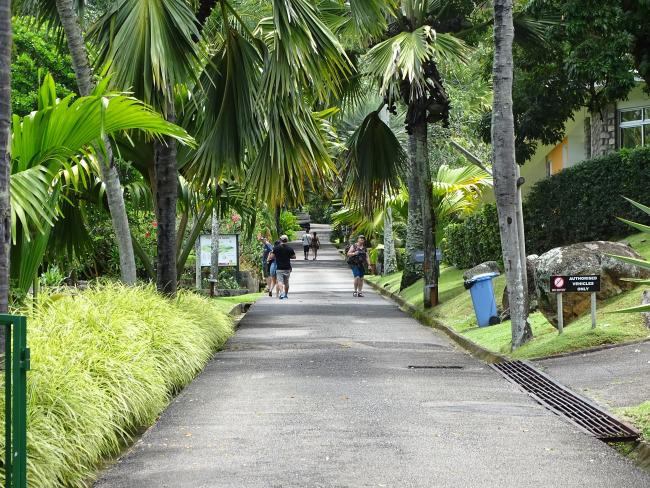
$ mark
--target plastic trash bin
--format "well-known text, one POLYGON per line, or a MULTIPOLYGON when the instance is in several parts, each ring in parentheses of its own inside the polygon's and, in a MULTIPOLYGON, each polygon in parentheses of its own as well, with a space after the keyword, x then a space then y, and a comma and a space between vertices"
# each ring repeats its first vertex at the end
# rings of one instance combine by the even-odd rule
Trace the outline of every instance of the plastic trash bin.
POLYGON ((492 272, 478 275, 464 282, 465 288, 469 289, 479 327, 483 327, 496 324, 500 322, 497 312, 497 308, 493 288, 492 279, 500 274, 492 272))

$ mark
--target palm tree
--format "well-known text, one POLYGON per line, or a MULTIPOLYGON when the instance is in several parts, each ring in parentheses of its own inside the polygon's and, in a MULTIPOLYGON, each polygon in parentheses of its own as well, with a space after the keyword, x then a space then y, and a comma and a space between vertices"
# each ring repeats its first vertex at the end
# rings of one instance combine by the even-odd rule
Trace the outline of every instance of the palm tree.
MULTIPOLYGON (((10 183, 10 157, 8 152, 10 135, 11 103, 11 60, 12 40, 11 17, 11 0, 0 0, 0 313, 8 313, 9 283, 10 219, 9 187, 10 183)), ((3 326, 0 331, 0 353, 4 355, 6 336, 5 330, 3 326)), ((3 360, 0 368, 5 368, 3 360)))
MULTIPOLYGON (((86 0, 23 0, 18 2, 24 13, 35 16, 41 21, 57 27, 62 27, 69 49, 80 95, 85 96, 91 95, 94 85, 84 38, 78 12, 83 6, 86 0)), ((106 151, 98 156, 100 173, 103 181, 119 254, 121 275, 122 281, 128 284, 134 284, 136 280, 136 270, 134 253, 122 187, 110 144, 106 138, 104 144, 106 151)))
MULTIPOLYGON (((62 212, 61 203, 69 200, 84 187, 95 187, 92 176, 100 171, 94 169, 97 159, 97 153, 106 150, 102 146, 96 147, 96 142, 104 133, 108 136, 129 131, 138 131, 157 138, 165 136, 172 137, 185 144, 193 144, 193 140, 183 129, 165 121, 157 114, 134 98, 122 94, 107 92, 107 79, 99 84, 90 96, 73 100, 71 96, 59 101, 56 97, 55 83, 51 76, 47 75, 39 92, 39 110, 24 118, 14 116, 12 127, 11 180, 11 210, 12 234, 15 248, 12 254, 12 277, 17 280, 18 288, 24 291, 28 288, 44 255, 50 232, 62 212)), ((77 224, 67 232, 79 231, 77 224)))
POLYGON ((527 310, 526 257, 523 242, 523 223, 520 219, 521 195, 518 189, 519 172, 515 157, 514 120, 512 108, 513 59, 512 48, 514 33, 512 0, 494 0, 494 42, 495 46, 493 72, 494 97, 493 101, 492 126, 493 166, 495 182, 495 193, 499 218, 499 224, 509 295, 512 324, 512 350, 516 349, 532 338, 532 331, 527 319, 527 310))
MULTIPOLYGON (((176 87, 192 79, 199 61, 198 25, 194 14, 185 0, 119 0, 99 21, 90 34, 99 47, 98 61, 102 64, 110 64, 115 85, 124 89, 131 89, 137 97, 156 108, 171 122, 176 122, 176 87)), ((160 292, 171 296, 175 295, 177 284, 176 261, 177 248, 176 233, 176 210, 178 195, 177 147, 174 138, 165 138, 154 142, 153 172, 149 175, 153 192, 157 222, 157 287, 160 292)))

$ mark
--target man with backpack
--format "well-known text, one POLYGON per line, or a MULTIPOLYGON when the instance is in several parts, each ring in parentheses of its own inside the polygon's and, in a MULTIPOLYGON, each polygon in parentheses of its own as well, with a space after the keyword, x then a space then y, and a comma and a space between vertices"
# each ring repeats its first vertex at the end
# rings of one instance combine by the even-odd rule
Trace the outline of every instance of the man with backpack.
POLYGON ((364 297, 362 290, 363 290, 364 278, 366 267, 370 265, 365 239, 364 235, 359 235, 356 242, 350 246, 347 252, 347 261, 352 270, 354 281, 354 288, 353 297, 364 297))

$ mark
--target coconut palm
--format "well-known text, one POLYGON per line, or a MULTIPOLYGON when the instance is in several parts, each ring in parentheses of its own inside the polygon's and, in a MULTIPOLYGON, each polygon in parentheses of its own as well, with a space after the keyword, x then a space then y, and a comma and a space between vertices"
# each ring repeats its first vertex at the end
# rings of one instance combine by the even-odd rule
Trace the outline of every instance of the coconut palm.
POLYGON ((193 139, 182 129, 164 120, 144 104, 133 97, 107 91, 108 79, 101 82, 88 97, 56 99, 55 83, 51 76, 47 75, 39 92, 39 110, 23 118, 14 115, 12 126, 12 136, 11 171, 12 175, 11 194, 12 235, 16 249, 12 256, 12 274, 18 281, 18 288, 24 290, 29 286, 42 259, 52 227, 57 219, 64 216, 61 211, 61 196, 92 184, 87 181, 99 173, 97 166, 97 154, 107 150, 102 145, 96 146, 96 141, 101 140, 104 133, 108 136, 131 131, 139 131, 155 138, 171 137, 185 144, 193 144, 193 139))

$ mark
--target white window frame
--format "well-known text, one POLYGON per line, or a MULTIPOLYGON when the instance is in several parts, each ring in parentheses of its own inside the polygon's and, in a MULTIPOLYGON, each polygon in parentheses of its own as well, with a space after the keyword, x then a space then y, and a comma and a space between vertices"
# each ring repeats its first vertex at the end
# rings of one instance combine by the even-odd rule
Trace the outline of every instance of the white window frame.
POLYGON ((628 128, 639 127, 641 128, 641 147, 650 146, 650 140, 646 141, 645 138, 645 133, 644 126, 650 126, 650 105, 645 105, 643 106, 631 107, 618 110, 618 130, 619 148, 622 148, 622 143, 623 139, 622 134, 622 129, 628 128), (642 118, 639 120, 622 122, 622 114, 626 112, 637 111, 642 110, 642 118))

